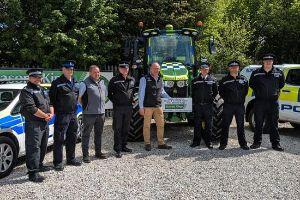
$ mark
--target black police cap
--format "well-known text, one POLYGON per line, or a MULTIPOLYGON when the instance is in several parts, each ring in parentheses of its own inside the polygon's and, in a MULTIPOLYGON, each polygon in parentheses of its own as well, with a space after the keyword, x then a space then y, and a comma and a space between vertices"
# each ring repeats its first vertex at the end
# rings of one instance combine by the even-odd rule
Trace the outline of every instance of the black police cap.
POLYGON ((121 62, 119 65, 120 68, 129 68, 129 64, 126 62, 121 62))
POLYGON ((229 67, 236 66, 240 66, 240 63, 238 61, 234 60, 232 61, 230 61, 227 66, 229 67))
POLYGON ((263 56, 263 60, 274 60, 276 56, 275 55, 271 53, 268 53, 263 56))
POLYGON ((203 68, 209 68, 209 63, 207 62, 200 62, 202 63, 198 64, 198 67, 203 68))
POLYGON ((76 62, 72 60, 69 60, 65 61, 62 65, 62 67, 69 68, 75 68, 75 66, 76 62))
POLYGON ((39 68, 31 68, 33 69, 29 69, 26 71, 26 75, 27 74, 30 76, 38 77, 42 77, 43 73, 42 75, 43 69, 39 68))

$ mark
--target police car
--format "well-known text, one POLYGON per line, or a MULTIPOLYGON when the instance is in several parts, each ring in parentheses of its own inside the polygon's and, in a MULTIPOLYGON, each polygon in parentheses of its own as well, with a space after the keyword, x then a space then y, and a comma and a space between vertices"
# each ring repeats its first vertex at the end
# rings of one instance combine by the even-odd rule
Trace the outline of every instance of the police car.
MULTIPOLYGON (((275 65, 275 67, 283 71, 285 78, 285 86, 281 90, 279 101, 279 122, 289 122, 295 129, 300 129, 300 64, 284 64, 282 65, 275 65)), ((255 97, 251 88, 250 88, 245 102, 246 112, 246 121, 249 122, 251 129, 254 130, 255 125, 254 118, 253 101, 255 97)), ((251 65, 244 68, 241 72, 242 76, 243 75, 249 80, 252 72, 256 69, 261 67, 261 65, 251 65)))
MULTIPOLYGON (((24 83, 11 83, 1 84, 0 80, 0 179, 10 174, 18 160, 18 158, 25 155, 25 142, 24 123, 24 119, 20 113, 20 106, 19 99, 20 91, 27 85, 24 83)), ((49 122, 49 135, 48 146, 53 144, 54 122, 54 117, 49 122)), ((80 139, 82 126, 81 120, 82 108, 78 103, 77 112, 79 126, 78 135, 80 139)), ((48 85, 43 85, 46 89, 50 87, 49 83, 48 85)))

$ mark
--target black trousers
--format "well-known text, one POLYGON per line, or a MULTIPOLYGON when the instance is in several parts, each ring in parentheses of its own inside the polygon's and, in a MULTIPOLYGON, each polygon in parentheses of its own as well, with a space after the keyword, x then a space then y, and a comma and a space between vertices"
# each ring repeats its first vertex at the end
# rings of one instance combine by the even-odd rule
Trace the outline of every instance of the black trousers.
POLYGON ((262 101, 256 100, 254 104, 254 118, 255 122, 254 143, 257 144, 261 144, 262 140, 262 134, 263 130, 264 122, 266 123, 265 125, 267 128, 270 135, 270 140, 273 146, 278 145, 280 142, 280 138, 278 130, 279 109, 279 105, 277 101, 262 101))
POLYGON ((193 106, 194 118, 194 131, 193 144, 195 144, 199 145, 201 141, 201 139, 202 137, 206 145, 210 145, 211 143, 212 128, 213 118, 213 105, 211 104, 204 104, 202 105, 195 105, 193 106), (203 121, 204 123, 204 128, 203 130, 202 123, 203 121))
POLYGON ((105 114, 83 114, 83 124, 82 143, 82 147, 83 157, 88 157, 89 155, 89 147, 90 135, 92 131, 93 127, 94 129, 94 138, 95 150, 95 154, 97 155, 101 154, 101 138, 103 130, 105 119, 105 114))
POLYGON ((126 147, 127 143, 127 138, 130 127, 130 122, 132 114, 132 107, 130 106, 120 106, 118 107, 114 107, 113 120, 114 140, 114 149, 116 152, 120 152, 122 149, 122 148, 126 147))
POLYGON ((230 125, 234 115, 235 117, 237 126, 237 130, 238 140, 240 146, 244 146, 247 145, 246 138, 245 140, 244 122, 245 108, 243 104, 226 104, 225 102, 223 109, 222 128, 220 144, 226 146, 228 142, 228 138, 230 125))
POLYGON ((66 157, 67 161, 71 161, 71 160, 75 159, 75 149, 77 138, 78 125, 77 120, 77 116, 74 114, 57 114, 55 119, 54 128, 54 139, 53 164, 55 165, 62 164, 63 156, 63 145, 65 141, 66 147, 66 157))
POLYGON ((26 158, 26 164, 28 171, 28 173, 33 173, 38 172, 39 168, 42 164, 47 150, 47 146, 49 134, 49 128, 47 122, 39 121, 29 121, 25 120, 25 136, 26 158))

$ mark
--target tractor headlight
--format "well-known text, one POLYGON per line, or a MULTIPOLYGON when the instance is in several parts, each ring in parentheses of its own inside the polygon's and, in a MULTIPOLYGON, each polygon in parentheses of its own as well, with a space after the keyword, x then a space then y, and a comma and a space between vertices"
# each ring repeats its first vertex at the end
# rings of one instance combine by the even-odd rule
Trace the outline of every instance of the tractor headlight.
POLYGON ((187 82, 185 81, 178 81, 177 84, 177 86, 181 88, 182 87, 186 86, 187 84, 187 82))
POLYGON ((172 88, 174 85, 174 81, 164 81, 164 86, 168 88, 172 88))
POLYGON ((182 33, 185 35, 190 35, 190 31, 186 30, 182 33))
POLYGON ((198 33, 199 32, 194 31, 193 30, 192 35, 196 36, 198 33))

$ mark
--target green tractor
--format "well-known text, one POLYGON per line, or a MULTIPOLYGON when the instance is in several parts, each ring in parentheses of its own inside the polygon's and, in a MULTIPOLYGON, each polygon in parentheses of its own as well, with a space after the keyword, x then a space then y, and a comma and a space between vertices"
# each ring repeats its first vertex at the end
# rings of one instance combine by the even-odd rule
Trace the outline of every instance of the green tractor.
MULTIPOLYGON (((163 100, 163 106, 166 122, 176 123, 186 121, 190 124, 193 124, 192 102, 190 97, 191 95, 191 89, 190 84, 192 79, 196 77, 199 73, 195 65, 197 61, 195 47, 195 42, 201 33, 201 31, 195 29, 185 28, 178 30, 174 30, 172 25, 167 25, 164 30, 154 29, 150 29, 142 31, 140 36, 127 38, 125 44, 123 58, 131 63, 131 73, 135 78, 137 83, 136 88, 134 109, 130 127, 130 132, 128 137, 130 141, 143 141, 143 118, 139 115, 138 94, 137 95, 139 81, 141 77, 149 72, 149 67, 152 62, 158 62, 161 66, 161 73, 164 83, 164 90, 173 98, 168 100, 163 100)), ((214 105, 213 138, 215 141, 219 138, 221 129, 222 99, 216 97, 214 105)), ((209 48, 211 53, 215 53, 215 50, 213 38, 210 39, 209 48)))

